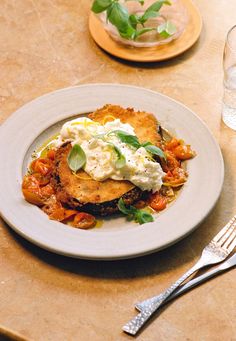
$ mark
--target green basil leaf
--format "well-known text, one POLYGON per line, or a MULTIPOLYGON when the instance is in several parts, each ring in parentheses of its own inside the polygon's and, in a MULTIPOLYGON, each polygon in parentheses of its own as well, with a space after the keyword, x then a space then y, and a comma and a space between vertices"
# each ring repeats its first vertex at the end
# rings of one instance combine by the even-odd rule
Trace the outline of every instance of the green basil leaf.
POLYGON ((148 19, 157 17, 158 15, 159 17, 159 13, 155 11, 149 10, 151 11, 147 11, 140 17, 139 22, 142 24, 144 24, 148 19))
POLYGON ((137 15, 133 14, 132 13, 129 17, 129 21, 131 25, 135 30, 137 26, 137 25, 139 22, 139 17, 137 15))
POLYGON ((177 30, 175 25, 171 22, 170 21, 166 21, 166 22, 162 24, 157 27, 157 31, 163 38, 167 38, 174 34, 177 30))
POLYGON ((116 26, 119 31, 122 32, 126 32, 127 28, 129 24, 129 14, 127 9, 119 3, 117 2, 113 4, 111 9, 109 12, 108 20, 115 26, 116 26))
POLYGON ((122 37, 126 39, 131 39, 131 40, 135 39, 136 31, 131 25, 129 25, 126 30, 127 31, 123 32, 119 31, 119 33, 121 36, 122 37))
POLYGON ((129 20, 129 14, 127 9, 119 3, 115 1, 108 9, 107 14, 107 18, 117 29, 122 37, 128 39, 134 39, 135 35, 135 30, 132 26, 129 20))
POLYGON ((68 156, 67 160, 69 167, 72 171, 76 172, 81 168, 83 167, 86 162, 86 156, 82 148, 77 144, 75 144, 71 150, 68 156))
POLYGON ((111 132, 107 135, 114 134, 116 134, 119 139, 123 142, 132 146, 137 149, 141 146, 138 140, 137 136, 133 135, 131 135, 128 133, 124 131, 120 130, 115 130, 111 132))
POLYGON ((144 210, 139 210, 132 206, 127 207, 124 202, 122 198, 120 198, 118 202, 118 207, 120 211, 124 214, 128 216, 128 219, 132 218, 140 224, 148 223, 149 222, 153 222, 154 220, 153 216, 144 210))
POLYGON ((124 201, 121 197, 118 202, 118 207, 121 212, 126 215, 128 215, 133 214, 133 213, 132 209, 129 208, 125 206, 125 205, 124 201))
POLYGON ((164 152, 159 148, 153 145, 148 145, 144 146, 145 149, 152 154, 155 155, 159 156, 161 158, 166 159, 166 156, 164 152))
POLYGON ((95 13, 100 13, 104 11, 111 5, 113 1, 111 0, 95 0, 92 5, 91 10, 95 13))
POLYGON ((154 28, 143 28, 143 29, 136 31, 135 38, 136 38, 145 33, 148 32, 155 30, 154 28))
POLYGON ((126 2, 130 1, 134 1, 138 2, 142 5, 144 5, 145 1, 146 0, 125 0, 126 2))
POLYGON ((117 159, 115 165, 117 169, 119 169, 123 168, 126 164, 126 159, 124 155, 123 155, 118 147, 114 145, 114 149, 117 155, 117 159))
POLYGON ((167 5, 171 5, 171 2, 167 0, 159 0, 155 2, 150 6, 149 6, 145 12, 150 12, 155 11, 153 12, 158 12, 164 4, 167 5))
POLYGON ((122 154, 120 150, 117 146, 110 142, 107 142, 113 149, 116 152, 117 158, 115 165, 117 169, 120 169, 124 167, 126 163, 126 159, 124 155, 122 154))
POLYGON ((134 216, 136 221, 140 224, 144 224, 149 222, 153 222, 154 220, 153 216, 149 213, 143 210, 137 210, 134 216))
POLYGON ((140 145, 143 147, 145 147, 149 145, 153 145, 151 144, 153 143, 146 141, 140 145))

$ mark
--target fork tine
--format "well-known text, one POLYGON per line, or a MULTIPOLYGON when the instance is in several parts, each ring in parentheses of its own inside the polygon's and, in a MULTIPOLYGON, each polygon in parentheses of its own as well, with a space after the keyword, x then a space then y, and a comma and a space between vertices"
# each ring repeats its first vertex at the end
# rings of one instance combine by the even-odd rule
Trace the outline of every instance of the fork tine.
MULTIPOLYGON (((234 249, 236 246, 236 238, 234 238, 234 239, 230 245, 229 244, 228 250, 230 254, 234 249)), ((235 235, 236 237, 236 234, 235 235)))
POLYGON ((223 244, 223 248, 227 249, 228 247, 235 238, 236 236, 236 231, 234 231, 226 241, 224 245, 223 244))
POLYGON ((227 242, 227 241, 231 236, 234 232, 235 231, 235 227, 233 226, 231 226, 227 232, 225 234, 217 243, 218 245, 222 247, 225 242, 227 242))
POLYGON ((212 241, 214 242, 218 242, 231 227, 236 224, 236 214, 220 231, 213 239, 212 241))

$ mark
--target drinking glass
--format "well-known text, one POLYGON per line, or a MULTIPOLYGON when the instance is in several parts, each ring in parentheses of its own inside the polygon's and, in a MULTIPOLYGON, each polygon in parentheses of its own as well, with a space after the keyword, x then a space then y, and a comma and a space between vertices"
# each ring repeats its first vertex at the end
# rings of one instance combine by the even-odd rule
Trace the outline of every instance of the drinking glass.
POLYGON ((226 39, 223 58, 224 78, 224 90, 223 101, 222 114, 222 118, 225 124, 232 129, 236 130, 236 24, 229 31, 226 39))

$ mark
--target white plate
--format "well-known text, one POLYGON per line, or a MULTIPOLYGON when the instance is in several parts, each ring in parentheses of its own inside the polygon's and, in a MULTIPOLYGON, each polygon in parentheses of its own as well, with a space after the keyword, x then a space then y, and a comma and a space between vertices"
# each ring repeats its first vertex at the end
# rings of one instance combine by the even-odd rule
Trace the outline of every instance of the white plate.
POLYGON ((25 105, 18 110, 2 125, 0 133, 0 153, 1 157, 0 174, 0 211, 2 216, 15 231, 28 240, 48 250, 68 256, 91 259, 118 259, 139 256, 159 250, 172 244, 191 232, 207 215, 216 203, 222 188, 224 173, 223 159, 218 145, 204 123, 191 111, 186 107, 170 98, 149 90, 132 86, 108 84, 93 84, 63 89, 40 97, 25 105), (132 222, 127 222, 124 217, 113 218, 105 222, 101 228, 86 231, 72 228, 55 221, 51 221, 39 208, 26 202, 22 197, 21 188, 22 177, 26 170, 32 151, 50 136, 59 130, 62 121, 78 114, 88 113, 102 106, 107 103, 116 104, 150 112, 157 116, 162 125, 190 144, 197 153, 195 158, 187 162, 187 169, 189 173, 189 179, 175 202, 167 209, 155 217, 155 222, 139 226, 132 222))

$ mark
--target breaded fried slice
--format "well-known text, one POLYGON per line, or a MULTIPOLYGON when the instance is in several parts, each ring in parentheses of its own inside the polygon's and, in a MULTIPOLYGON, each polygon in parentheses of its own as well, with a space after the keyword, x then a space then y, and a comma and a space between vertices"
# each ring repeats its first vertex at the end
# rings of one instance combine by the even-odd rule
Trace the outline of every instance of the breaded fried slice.
POLYGON ((118 211, 117 204, 118 200, 122 197, 127 205, 131 205, 141 197, 142 191, 138 188, 128 181, 117 181, 110 179, 103 181, 97 181, 92 179, 88 174, 81 170, 76 175, 71 172, 67 162, 67 157, 71 149, 71 144, 69 143, 60 147, 56 152, 54 178, 54 187, 56 188, 58 199, 62 202, 70 207, 77 208, 81 208, 85 211, 96 214, 103 215, 108 215, 118 211))
POLYGON ((117 105, 106 104, 103 108, 99 109, 92 113, 88 115, 89 118, 102 124, 103 124, 108 120, 112 120, 112 116, 117 119, 120 119, 122 123, 128 123, 133 127, 138 138, 141 143, 148 141, 157 146, 161 138, 158 132, 158 122, 153 114, 141 111, 134 111, 134 109, 130 108, 125 109, 117 105))
MULTIPOLYGON (((57 189, 57 195, 60 201, 66 204, 70 207, 79 208, 91 213, 101 215, 109 215, 118 211, 117 203, 121 196, 127 205, 131 205, 141 198, 142 192, 139 188, 134 186, 130 181, 118 181, 110 179, 103 181, 97 181, 92 179, 88 174, 81 170, 77 174, 73 174, 69 168, 67 161, 67 157, 71 149, 70 143, 60 147, 57 151, 55 161, 56 165, 54 175, 54 184, 57 189)), ((116 105, 106 105, 87 116, 92 119, 103 124, 108 120, 112 120, 112 118, 118 118, 124 123, 128 123, 134 127, 137 136, 140 142, 148 141, 157 146, 160 139, 160 137, 157 131, 158 127, 158 123, 155 117, 151 114, 144 112, 137 112, 130 108, 126 109, 116 105)))

